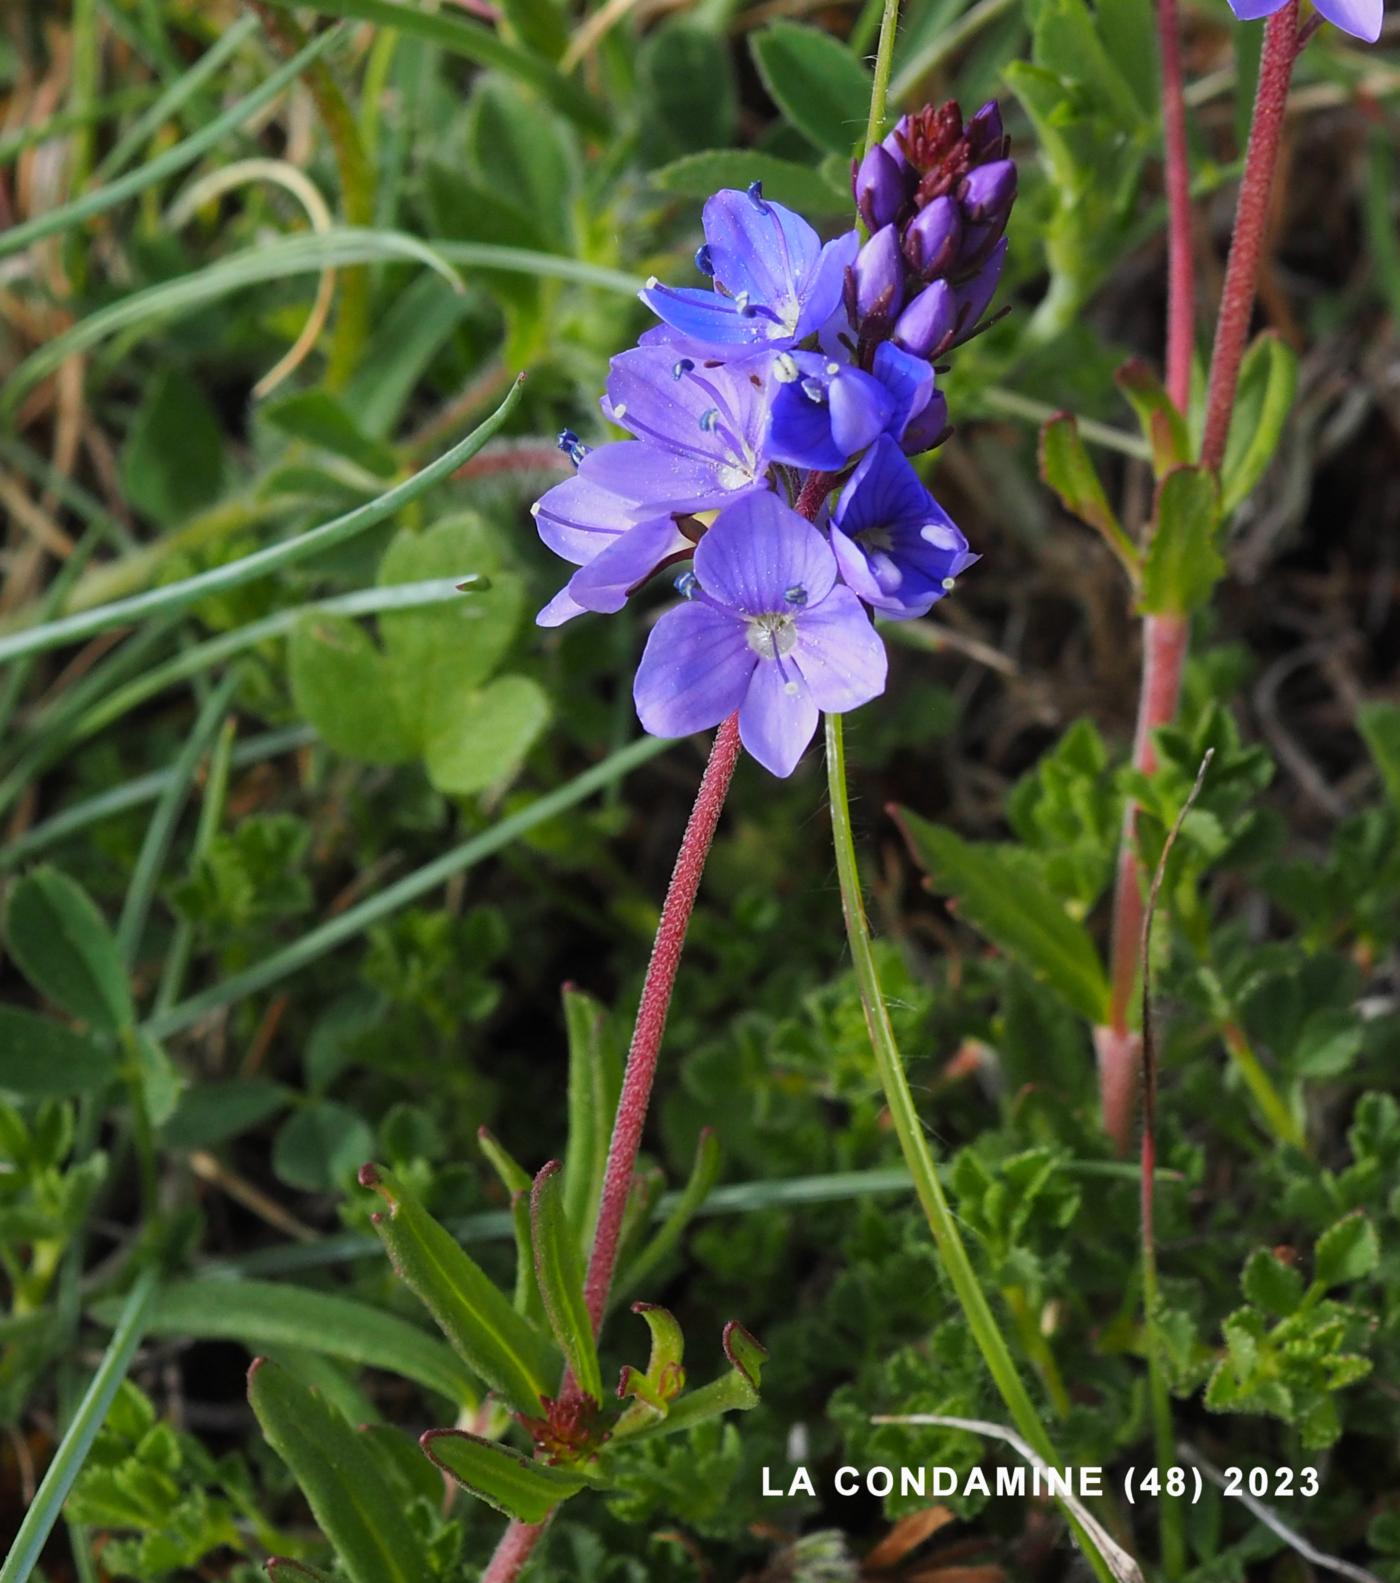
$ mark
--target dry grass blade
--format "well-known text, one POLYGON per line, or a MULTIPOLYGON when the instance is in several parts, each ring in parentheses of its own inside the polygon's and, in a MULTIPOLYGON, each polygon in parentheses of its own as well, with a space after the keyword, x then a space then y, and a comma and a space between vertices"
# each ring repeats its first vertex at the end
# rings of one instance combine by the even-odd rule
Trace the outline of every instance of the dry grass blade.
MULTIPOLYGON (((918 1425, 959 1429, 998 1440, 1008 1445, 1038 1472, 1047 1473, 1052 1471, 1049 1466, 1020 1435, 1002 1425, 990 1421, 934 1414, 874 1415, 870 1421, 877 1424, 918 1425)), ((1081 1500, 1069 1492, 1058 1497, 1090 1539, 1118 1583, 1145 1583, 1144 1575, 1135 1559, 1117 1543, 1081 1500)))

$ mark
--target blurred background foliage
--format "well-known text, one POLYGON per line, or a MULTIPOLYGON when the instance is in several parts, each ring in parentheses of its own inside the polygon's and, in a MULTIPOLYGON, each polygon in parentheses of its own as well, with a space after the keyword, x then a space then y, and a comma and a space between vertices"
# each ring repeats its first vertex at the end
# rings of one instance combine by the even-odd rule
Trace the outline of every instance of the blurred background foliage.
MULTIPOLYGON (((565 425, 596 441, 606 360, 645 324, 634 287, 650 273, 686 280, 704 195, 752 179, 820 224, 849 224, 849 155, 866 121, 875 4, 332 0, 312 8, 155 0, 16 0, 0 28, 0 554, 0 811, 7 906, 0 1034, 0 1534, 15 1528, 142 1265, 169 1280, 42 1561, 49 1578, 248 1577, 269 1552, 334 1575, 339 1561, 244 1403, 249 1351, 269 1354, 369 1437, 430 1577, 475 1576, 500 1520, 443 1487, 407 1437, 462 1412, 417 1306, 382 1257, 355 1169, 379 1159, 508 1280, 511 1200, 477 1145, 486 1126, 530 1173, 564 1149, 568 1118, 564 982, 597 996, 606 1043, 621 1048, 700 755, 696 743, 637 746, 628 682, 650 609, 539 634, 529 619, 562 577, 533 534, 527 504, 568 468, 552 438, 565 425), (68 644, 5 650, 7 639, 242 559, 381 498, 489 416, 527 372, 504 429, 443 480, 322 553, 68 644)), ((1123 771, 1136 691, 1136 626, 1113 555, 1037 481, 1037 425, 1070 409, 1130 530, 1151 508, 1146 448, 1112 376, 1128 355, 1158 356, 1164 273, 1156 69, 1148 0, 909 0, 895 58, 893 105, 1001 97, 1022 169, 1004 321, 963 350, 947 383, 958 432, 929 464, 938 494, 984 558, 950 602, 896 632, 889 695, 850 721, 850 752, 886 988, 958 1216, 1069 1461, 1124 1466, 1146 1446, 1136 1181, 1099 1134, 1090 1033, 1124 791, 1143 800, 1142 848, 1153 859, 1209 745, 1217 763, 1170 868, 1160 945, 1162 1318, 1182 1439, 1216 1465, 1318 1467, 1322 1493, 1278 1508, 1312 1543, 1400 1580, 1397 897, 1400 868, 1400 698, 1396 697, 1400 271, 1393 155, 1400 73, 1393 23, 1374 52, 1325 30, 1300 61, 1261 301, 1297 382, 1276 458, 1233 524, 1222 596, 1200 615, 1183 716, 1150 783, 1123 771)), ((998 1413, 900 1172, 845 954, 816 763, 783 784, 742 765, 692 926, 648 1149, 672 1188, 686 1180, 703 1125, 719 1140, 721 1185, 646 1280, 701 1346, 737 1317, 769 1348, 759 1408, 630 1453, 619 1490, 582 1497, 553 1528, 536 1575, 567 1580, 767 1579, 968 1578, 1061 1574, 1072 1562, 1044 1513, 1018 1502, 946 1501, 957 1527, 899 1500, 764 1502, 761 1466, 980 1461, 986 1448, 958 1432, 871 1425, 874 1412, 998 1413)), ((1198 259, 1214 301, 1260 35, 1206 0, 1185 9, 1198 259)), ((1187 1517, 1190 1577, 1208 1583, 1302 1571, 1283 1538, 1211 1488, 1187 1517)), ((1111 1502, 1108 1525, 1147 1554, 1155 1518, 1111 1502)), ((626 1318, 604 1340, 605 1369, 637 1345, 626 1318)))

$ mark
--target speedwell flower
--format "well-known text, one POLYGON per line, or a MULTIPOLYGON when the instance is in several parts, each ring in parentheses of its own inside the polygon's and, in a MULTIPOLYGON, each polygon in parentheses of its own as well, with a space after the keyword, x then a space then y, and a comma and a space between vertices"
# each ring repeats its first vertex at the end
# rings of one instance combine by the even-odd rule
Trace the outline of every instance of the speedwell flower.
POLYGON ((968 549, 967 540, 922 482, 895 443, 882 437, 866 452, 843 491, 832 516, 830 543, 844 582, 868 605, 894 618, 922 616, 951 589, 958 574, 979 558, 968 549))
POLYGON ((724 348, 787 349, 822 327, 841 301, 845 270, 854 263, 859 241, 853 230, 823 246, 815 230, 797 214, 763 197, 759 182, 744 192, 725 188, 706 201, 702 217, 706 242, 697 255, 697 265, 714 280, 715 290, 670 287, 652 280, 639 296, 661 320, 692 342, 724 348))
POLYGON ((815 732, 819 711, 843 713, 882 693, 887 675, 884 648, 857 596, 837 581, 837 561, 822 534, 772 494, 751 496, 723 510, 696 548, 693 572, 683 579, 688 602, 663 614, 650 635, 635 679, 634 698, 643 728, 658 736, 681 736, 712 727, 738 709, 741 740, 749 753, 778 777, 790 774, 815 732))

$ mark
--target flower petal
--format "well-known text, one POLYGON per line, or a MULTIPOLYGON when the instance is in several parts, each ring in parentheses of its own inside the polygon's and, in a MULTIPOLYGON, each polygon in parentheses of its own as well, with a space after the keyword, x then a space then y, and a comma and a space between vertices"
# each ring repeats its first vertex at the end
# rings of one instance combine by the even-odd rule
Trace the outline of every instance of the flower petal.
POLYGON ((803 287, 816 272, 822 249, 819 236, 806 220, 783 206, 736 189, 722 189, 706 201, 703 211, 703 226, 715 275, 732 295, 747 293, 754 303, 764 304, 782 316, 788 309, 794 318, 803 287))
POLYGON ((854 535, 872 529, 885 529, 904 518, 916 517, 925 520, 931 496, 895 442, 886 436, 880 436, 863 457, 840 495, 833 516, 834 523, 846 534, 854 535))
POLYGON ((770 322, 760 318, 741 315, 733 299, 710 289, 676 288, 651 281, 639 294, 642 301, 665 323, 683 336, 707 346, 732 346, 758 343, 764 339, 764 328, 770 322))
POLYGON ((758 657, 746 641, 744 622, 702 603, 688 603, 665 612, 650 634, 634 681, 634 702, 643 728, 655 736, 678 737, 715 726, 741 705, 758 657))
POLYGON ((821 329, 841 304, 846 268, 853 267, 860 245, 858 233, 852 230, 829 242, 823 247, 818 265, 806 285, 801 311, 793 339, 798 341, 821 329))
POLYGON ((790 775, 815 733, 819 712, 803 679, 793 666, 772 660, 760 660, 756 665, 740 710, 740 736, 745 749, 772 774, 784 778, 790 775))
POLYGON ((1315 0, 1317 10, 1327 20, 1350 35, 1367 42, 1374 42, 1379 38, 1383 20, 1383 0, 1315 0))
POLYGON ((836 564, 827 541, 809 522, 771 494, 752 496, 723 510, 696 547, 694 568, 701 587, 720 603, 747 614, 794 613, 818 604, 828 596, 836 583, 836 564), (788 597, 801 589, 800 599, 788 597))
MULTIPOLYGON (((538 531, 545 544, 564 559, 580 565, 592 560, 609 542, 633 525, 636 510, 631 502, 586 476, 578 474, 549 489, 532 509, 538 531)), ((586 462, 615 448, 608 445, 588 454, 586 462)))
POLYGON ((1237 19, 1249 21, 1256 20, 1274 13, 1282 8, 1287 0, 1237 0, 1228 0, 1237 19))
POLYGON ((764 445, 765 454, 771 460, 797 467, 833 472, 843 466, 848 457, 832 436, 830 406, 825 402, 813 401, 803 393, 799 385, 789 384, 779 389, 773 398, 764 445))
POLYGON ((538 613, 535 619, 538 626, 546 628, 558 627, 576 616, 587 613, 584 607, 574 600, 570 591, 570 585, 566 585, 538 613))
POLYGON ((622 608, 630 592, 654 573, 670 557, 691 551, 691 542, 680 533, 671 517, 665 516, 639 524, 611 541, 601 553, 576 573, 567 588, 572 597, 582 608, 601 613, 612 613, 622 608))
POLYGON ((579 475, 633 504, 633 518, 674 512, 715 509, 744 492, 769 489, 768 481, 731 466, 718 456, 687 455, 642 441, 620 441, 598 448, 583 459, 579 475))
POLYGON ((896 415, 896 399, 878 379, 859 369, 848 367, 831 377, 828 390, 833 442, 841 454, 842 463, 871 443, 889 425, 896 415))
POLYGON ((816 608, 803 613, 797 624, 798 640, 792 654, 817 707, 835 714, 853 709, 884 692, 888 665, 884 646, 856 595, 847 588, 838 587, 816 608))

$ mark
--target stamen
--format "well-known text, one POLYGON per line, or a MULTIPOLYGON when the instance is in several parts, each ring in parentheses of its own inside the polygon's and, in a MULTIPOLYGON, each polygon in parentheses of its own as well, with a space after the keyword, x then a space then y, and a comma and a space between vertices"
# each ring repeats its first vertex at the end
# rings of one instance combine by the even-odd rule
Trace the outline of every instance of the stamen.
POLYGON ((833 361, 827 363, 825 371, 829 376, 834 376, 840 373, 840 365, 833 361))
POLYGON ((763 197, 762 181, 754 181, 746 188, 747 196, 759 211, 765 214, 769 213, 768 206, 763 197))
POLYGON ((674 586, 679 595, 688 600, 693 598, 698 588, 698 579, 692 570, 686 570, 678 575, 674 580, 674 586))
POLYGON ((740 290, 734 297, 734 303, 740 314, 747 315, 751 313, 749 292, 740 290))
POLYGON ((789 696, 797 696, 800 692, 799 684, 794 680, 788 680, 784 685, 784 693, 789 696))
POLYGON ((826 391, 819 381, 810 377, 803 380, 801 384, 801 389, 808 399, 818 404, 823 404, 826 399, 826 391))
POLYGON ((945 591, 952 591, 956 585, 954 578, 950 576, 943 579, 941 585, 945 591))
POLYGON ((681 358, 673 365, 672 374, 673 379, 678 380, 694 369, 694 362, 687 358, 681 358))
POLYGON ((808 592, 802 585, 796 584, 785 590, 784 597, 788 603, 800 608, 806 605, 808 601, 808 592))
POLYGON ((781 383, 793 383, 800 377, 800 371, 795 359, 788 352, 783 352, 776 357, 773 366, 774 377, 781 383))
POLYGON ((556 441, 558 449, 566 454, 577 468, 582 461, 589 453, 591 448, 582 442, 574 431, 567 429, 560 431, 556 441))
POLYGON ((713 277, 715 273, 715 267, 712 260, 711 251, 708 243, 700 245, 694 256, 695 265, 698 271, 709 277, 713 277))
POLYGON ((625 416, 628 410, 626 403, 616 403, 613 408, 613 414, 615 419, 620 422, 625 416))
POLYGON ((720 416, 718 408, 712 407, 704 411, 699 417, 699 428, 706 433, 714 433, 719 425, 720 416))

